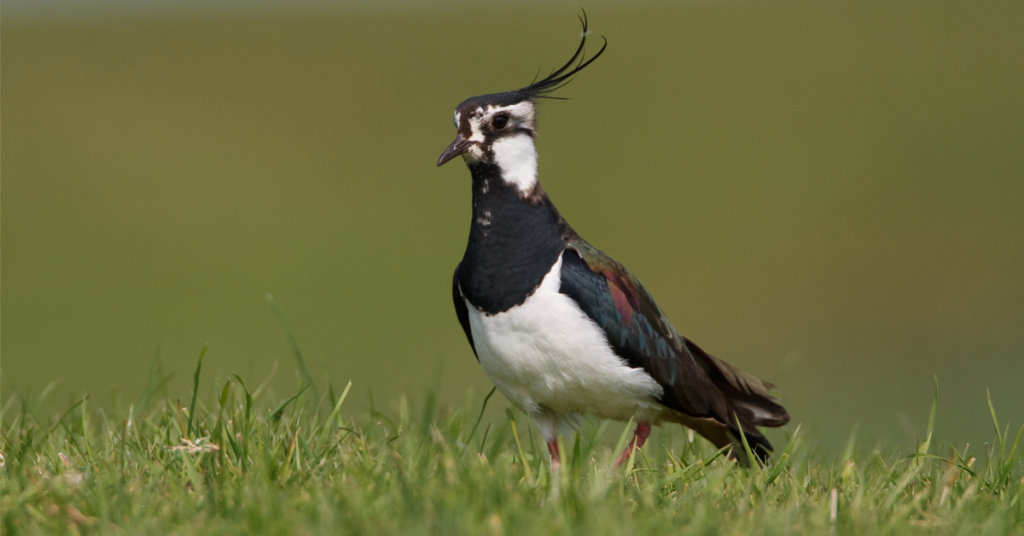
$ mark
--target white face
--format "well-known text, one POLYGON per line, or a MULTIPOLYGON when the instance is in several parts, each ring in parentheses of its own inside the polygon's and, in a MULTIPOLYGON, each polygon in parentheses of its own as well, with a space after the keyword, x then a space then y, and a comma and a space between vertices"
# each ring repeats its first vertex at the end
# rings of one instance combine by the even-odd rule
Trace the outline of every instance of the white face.
POLYGON ((524 136, 532 139, 535 129, 535 108, 532 102, 524 101, 512 105, 504 106, 489 105, 469 110, 456 111, 454 119, 462 135, 473 144, 463 156, 473 160, 491 160, 489 153, 494 144, 505 138, 524 136), (462 126, 463 113, 468 113, 466 120, 468 127, 468 133, 462 126))
POLYGON ((463 155, 468 162, 484 161, 496 164, 501 170, 503 179, 508 183, 513 184, 524 194, 528 194, 537 183, 537 156, 533 139, 536 125, 534 104, 528 100, 511 105, 503 106, 489 105, 468 111, 464 110, 455 112, 456 126, 462 128, 462 114, 470 113, 466 120, 468 130, 460 128, 460 133, 472 144, 463 155))

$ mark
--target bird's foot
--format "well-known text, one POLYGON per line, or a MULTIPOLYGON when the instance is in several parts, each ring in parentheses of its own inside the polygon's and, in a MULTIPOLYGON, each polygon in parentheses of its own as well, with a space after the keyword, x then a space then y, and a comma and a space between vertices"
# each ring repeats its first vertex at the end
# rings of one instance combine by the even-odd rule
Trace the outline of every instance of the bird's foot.
POLYGON ((557 474, 558 469, 560 466, 560 456, 558 444, 556 438, 552 438, 551 440, 547 441, 547 445, 551 458, 551 462, 552 474, 557 474))
POLYGON ((633 438, 623 452, 618 455, 613 466, 613 470, 617 470, 630 456, 634 450, 642 447, 651 433, 651 424, 642 422, 637 425, 633 438))

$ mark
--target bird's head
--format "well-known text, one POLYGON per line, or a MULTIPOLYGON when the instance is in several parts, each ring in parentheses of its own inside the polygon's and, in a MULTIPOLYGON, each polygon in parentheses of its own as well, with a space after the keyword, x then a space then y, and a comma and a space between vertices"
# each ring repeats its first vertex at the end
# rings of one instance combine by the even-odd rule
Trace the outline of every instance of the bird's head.
POLYGON ((457 135, 455 139, 443 152, 437 162, 438 167, 458 156, 463 156, 468 165, 479 163, 497 165, 506 181, 513 182, 524 190, 536 183, 536 153, 533 141, 536 135, 536 105, 539 98, 554 98, 549 94, 570 82, 571 78, 599 57, 607 47, 607 41, 593 57, 586 60, 584 50, 587 37, 587 22, 585 16, 581 18, 583 29, 581 43, 572 57, 566 64, 543 79, 517 90, 473 97, 461 103, 455 110, 454 119, 457 135))
POLYGON ((536 107, 533 98, 521 90, 478 96, 466 100, 457 107, 454 113, 454 120, 458 135, 437 161, 439 166, 460 155, 465 157, 468 161, 482 161, 488 163, 496 163, 496 153, 501 153, 506 146, 525 143, 531 144, 536 132, 536 107))

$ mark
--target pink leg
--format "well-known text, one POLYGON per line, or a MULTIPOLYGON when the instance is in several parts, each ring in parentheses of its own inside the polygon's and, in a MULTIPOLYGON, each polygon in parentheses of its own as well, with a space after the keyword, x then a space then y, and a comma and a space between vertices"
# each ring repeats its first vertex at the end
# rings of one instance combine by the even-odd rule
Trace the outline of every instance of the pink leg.
POLYGON ((560 465, 560 459, 559 448, 557 442, 557 438, 552 438, 547 444, 551 458, 552 472, 556 472, 560 465))
POLYGON ((651 424, 642 422, 637 425, 633 438, 623 452, 618 455, 614 464, 613 469, 618 469, 630 456, 633 451, 642 447, 651 433, 651 424))

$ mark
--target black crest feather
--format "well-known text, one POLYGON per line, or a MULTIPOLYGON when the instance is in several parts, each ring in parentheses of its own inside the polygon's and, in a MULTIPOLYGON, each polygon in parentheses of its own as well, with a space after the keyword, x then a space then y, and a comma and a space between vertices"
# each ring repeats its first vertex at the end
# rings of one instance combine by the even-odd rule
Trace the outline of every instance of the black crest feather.
POLYGON ((524 94, 530 98, 558 98, 547 95, 557 90, 571 82, 572 77, 588 66, 604 52, 607 46, 607 39, 602 36, 604 42, 602 47, 595 55, 587 60, 585 51, 588 29, 588 24, 586 13, 579 17, 582 24, 582 38, 578 48, 568 62, 560 68, 554 71, 544 79, 534 82, 516 92, 524 94))

